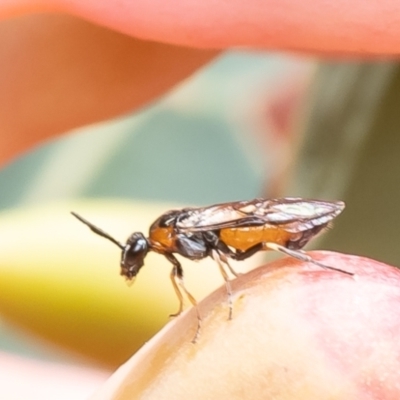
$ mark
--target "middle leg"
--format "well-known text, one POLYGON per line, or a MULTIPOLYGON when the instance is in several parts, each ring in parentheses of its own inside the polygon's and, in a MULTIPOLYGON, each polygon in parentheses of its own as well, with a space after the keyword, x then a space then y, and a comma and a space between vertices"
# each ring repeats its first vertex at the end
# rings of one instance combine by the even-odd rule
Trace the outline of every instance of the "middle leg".
POLYGON ((229 264, 225 263, 221 256, 222 254, 220 253, 216 250, 212 250, 211 256, 217 263, 219 267, 221 274, 222 275, 225 282, 226 289, 228 296, 229 312, 228 319, 231 320, 232 318, 233 309, 232 292, 229 277, 225 269, 223 264, 225 264, 229 266, 229 264))

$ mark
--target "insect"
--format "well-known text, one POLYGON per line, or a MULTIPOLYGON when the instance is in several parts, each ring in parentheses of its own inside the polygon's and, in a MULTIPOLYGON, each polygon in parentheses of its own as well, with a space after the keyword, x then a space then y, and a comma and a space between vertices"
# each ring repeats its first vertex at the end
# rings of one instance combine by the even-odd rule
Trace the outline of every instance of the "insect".
MULTIPOLYGON (((186 288, 183 281, 183 269, 174 254, 178 254, 192 260, 198 260, 211 256, 217 263, 225 281, 229 300, 229 319, 232 315, 232 295, 227 268, 234 276, 238 276, 229 263, 229 259, 242 260, 249 258, 257 252, 265 250, 274 250, 306 262, 310 262, 322 268, 353 275, 349 272, 319 263, 301 250, 312 238, 327 227, 331 221, 343 211, 345 204, 340 201, 307 200, 300 198, 266 199, 259 198, 252 200, 218 204, 202 208, 187 208, 168 211, 160 216, 150 227, 148 238, 141 232, 132 233, 124 245, 120 242, 76 213, 72 212, 75 217, 90 228, 95 233, 111 241, 122 250, 120 265, 121 275, 131 282, 143 266, 147 253, 153 251, 162 255, 173 265, 170 276, 173 287, 179 300, 179 310, 171 316, 177 316, 183 311, 183 292, 193 305, 197 305, 196 300, 186 288)), ((200 329, 201 319, 197 307, 198 327, 196 338, 200 329)))

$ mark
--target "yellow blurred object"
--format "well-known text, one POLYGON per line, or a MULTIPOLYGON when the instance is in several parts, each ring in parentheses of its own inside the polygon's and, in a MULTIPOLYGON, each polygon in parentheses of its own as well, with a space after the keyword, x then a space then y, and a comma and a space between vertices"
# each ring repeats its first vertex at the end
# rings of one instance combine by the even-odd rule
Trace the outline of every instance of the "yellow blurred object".
MULTIPOLYGON (((149 226, 160 214, 175 207, 116 200, 80 201, 6 211, 0 214, 0 314, 4 320, 107 367, 115 367, 124 361, 167 322, 169 315, 177 311, 178 305, 169 277, 171 265, 163 256, 150 253, 133 286, 129 288, 119 274, 120 251, 118 247, 94 234, 70 215, 70 211, 75 211, 122 242, 134 231, 142 231, 147 234, 149 226)), ((212 260, 205 260, 197 264, 189 260, 182 260, 186 278, 186 286, 199 300, 223 283, 222 277, 212 260)))

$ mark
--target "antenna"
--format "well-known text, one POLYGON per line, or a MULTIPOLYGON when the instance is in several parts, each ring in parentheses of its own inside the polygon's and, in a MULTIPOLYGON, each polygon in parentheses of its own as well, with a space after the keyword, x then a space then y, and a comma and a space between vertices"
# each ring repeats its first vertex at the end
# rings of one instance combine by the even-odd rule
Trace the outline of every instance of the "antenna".
POLYGON ((105 238, 109 240, 118 246, 121 250, 125 250, 125 246, 108 234, 85 219, 76 213, 72 212, 70 213, 80 221, 86 225, 96 234, 105 238))

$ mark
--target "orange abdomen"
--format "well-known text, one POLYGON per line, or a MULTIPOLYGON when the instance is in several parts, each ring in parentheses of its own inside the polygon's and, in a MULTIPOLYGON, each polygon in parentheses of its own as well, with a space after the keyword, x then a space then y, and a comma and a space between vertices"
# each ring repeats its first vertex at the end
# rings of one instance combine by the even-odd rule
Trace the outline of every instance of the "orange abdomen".
POLYGON ((280 228, 271 226, 261 226, 257 227, 229 228, 220 230, 220 239, 227 245, 236 249, 244 251, 259 243, 266 242, 270 242, 284 246, 286 245, 287 241, 291 238, 292 234, 280 228))

